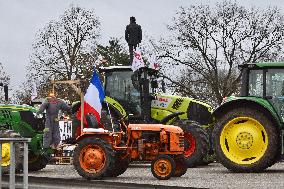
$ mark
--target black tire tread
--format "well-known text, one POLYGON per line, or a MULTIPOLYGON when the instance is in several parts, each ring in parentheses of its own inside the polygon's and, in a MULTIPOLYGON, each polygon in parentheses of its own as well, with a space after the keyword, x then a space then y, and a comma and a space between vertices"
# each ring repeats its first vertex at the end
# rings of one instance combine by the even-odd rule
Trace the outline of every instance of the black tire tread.
POLYGON ((176 170, 174 174, 174 177, 180 177, 184 175, 187 171, 187 166, 185 160, 185 159, 182 155, 181 157, 179 156, 175 157, 174 159, 176 166, 176 170), (181 167, 181 170, 178 170, 178 167, 181 167))
POLYGON ((207 133, 201 126, 198 122, 189 120, 178 120, 174 122, 173 125, 179 126, 185 132, 189 132, 195 137, 196 141, 196 147, 195 151, 191 156, 186 158, 186 163, 188 167, 196 167, 201 164, 202 164, 203 160, 207 155, 209 151, 210 143, 209 138, 207 133))
POLYGON ((113 170, 112 169, 110 173, 107 173, 107 177, 118 177, 118 176, 123 174, 127 169, 129 166, 130 161, 129 160, 128 158, 122 160, 118 158, 116 158, 116 159, 113 170))
POLYGON ((44 155, 38 155, 37 159, 35 161, 31 162, 29 162, 28 167, 29 171, 38 171, 45 168, 49 161, 48 160, 44 155))
POLYGON ((258 110, 248 107, 244 108, 237 108, 232 110, 228 112, 218 119, 213 131, 214 145, 214 149, 218 160, 228 169, 233 172, 246 172, 244 173, 253 172, 260 172, 274 164, 279 156, 279 150, 280 146, 279 141, 279 135, 275 126, 273 126, 273 122, 262 112, 258 110), (256 162, 252 164, 246 165, 240 165, 233 162, 228 159, 224 154, 219 143, 220 139, 220 135, 224 124, 228 121, 234 118, 240 116, 244 116, 251 117, 259 121, 264 127, 268 135, 269 141, 267 149, 265 153, 261 159, 256 162))

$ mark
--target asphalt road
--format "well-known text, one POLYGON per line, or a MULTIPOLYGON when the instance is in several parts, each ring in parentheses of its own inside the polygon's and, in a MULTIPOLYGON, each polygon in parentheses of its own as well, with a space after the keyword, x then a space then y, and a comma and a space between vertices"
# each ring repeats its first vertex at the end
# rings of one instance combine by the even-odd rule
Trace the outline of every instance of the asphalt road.
MULTIPOLYGON (((149 165, 145 164, 141 164, 131 165, 126 172, 122 175, 116 178, 107 178, 103 180, 106 182, 131 183, 144 184, 148 184, 170 186, 190 187, 197 188, 284 188, 284 163, 278 163, 274 165, 262 173, 232 173, 230 172, 220 164, 216 163, 213 163, 208 166, 188 169, 187 173, 183 176, 179 178, 172 178, 169 180, 164 181, 158 180, 152 176, 151 170, 149 165)), ((48 165, 46 168, 40 171, 28 174, 31 176, 39 177, 62 178, 78 180, 80 181, 83 180, 77 173, 74 169, 72 165, 48 165)), ((92 181, 86 181, 84 182, 94 182, 92 181)))

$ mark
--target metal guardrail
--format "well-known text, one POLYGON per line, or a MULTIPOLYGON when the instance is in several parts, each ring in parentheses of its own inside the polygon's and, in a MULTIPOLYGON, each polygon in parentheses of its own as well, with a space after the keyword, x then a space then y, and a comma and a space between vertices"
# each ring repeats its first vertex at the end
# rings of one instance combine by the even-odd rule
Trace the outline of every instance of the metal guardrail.
POLYGON ((10 143, 10 162, 9 181, 9 188, 11 189, 15 189, 15 145, 13 144, 18 143, 23 143, 24 145, 24 151, 23 170, 23 189, 28 189, 28 142, 32 141, 31 140, 30 138, 0 138, 0 189, 3 187, 1 186, 2 180, 2 143, 10 143))

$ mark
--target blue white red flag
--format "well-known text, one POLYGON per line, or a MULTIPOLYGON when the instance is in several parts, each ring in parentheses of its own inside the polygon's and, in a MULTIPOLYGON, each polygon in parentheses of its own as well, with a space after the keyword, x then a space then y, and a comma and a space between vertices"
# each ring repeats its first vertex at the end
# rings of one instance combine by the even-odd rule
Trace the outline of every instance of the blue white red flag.
MULTIPOLYGON (((102 104, 103 100, 104 102, 105 96, 102 84, 97 73, 96 74, 96 70, 94 68, 94 72, 89 86, 84 97, 84 124, 86 124, 86 118, 85 120, 86 114, 91 113, 96 116, 98 122, 100 123, 102 104)), ((77 118, 80 119, 81 119, 81 107, 79 111, 78 110, 77 118)))

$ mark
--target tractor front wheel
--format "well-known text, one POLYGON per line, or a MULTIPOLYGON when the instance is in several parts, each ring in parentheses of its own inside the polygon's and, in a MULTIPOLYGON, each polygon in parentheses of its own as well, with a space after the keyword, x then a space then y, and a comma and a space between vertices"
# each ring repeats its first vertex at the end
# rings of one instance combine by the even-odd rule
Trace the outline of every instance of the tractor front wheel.
POLYGON ((195 167, 201 164, 203 160, 206 156, 209 150, 210 144, 208 135, 198 122, 187 120, 178 120, 172 124, 178 126, 184 131, 185 152, 184 153, 186 163, 188 167, 195 167))
POLYGON ((258 172, 267 168, 273 164, 278 156, 280 146, 279 145, 279 135, 275 126, 269 118, 262 112, 254 108, 238 108, 228 112, 222 117, 218 119, 213 131, 214 145, 217 158, 225 167, 234 172, 258 172))
POLYGON ((37 171, 42 169, 45 168, 49 161, 44 155, 38 154, 39 155, 34 154, 31 152, 30 151, 29 156, 28 167, 29 171, 37 171))
POLYGON ((75 168, 79 175, 89 180, 96 179, 100 179, 103 177, 107 176, 107 173, 109 173, 113 171, 115 159, 115 154, 110 145, 103 140, 98 138, 86 138, 81 141, 80 141, 78 145, 74 150, 74 156, 73 163, 75 168))
POLYGON ((167 180, 171 178, 174 174, 176 169, 176 165, 174 159, 167 155, 159 155, 152 161, 151 166, 151 171, 154 177, 155 177, 160 180, 167 180))

